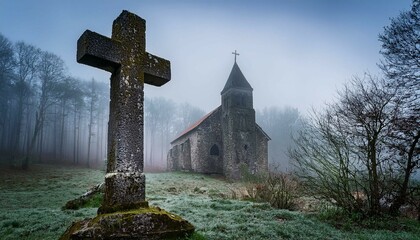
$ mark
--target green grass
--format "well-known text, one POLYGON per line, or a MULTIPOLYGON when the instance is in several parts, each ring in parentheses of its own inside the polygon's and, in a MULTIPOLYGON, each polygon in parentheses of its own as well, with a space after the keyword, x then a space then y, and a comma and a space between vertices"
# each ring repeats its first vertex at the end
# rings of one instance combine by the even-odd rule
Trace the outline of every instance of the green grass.
MULTIPOLYGON (((388 228, 382 220, 368 222, 366 226, 342 228, 336 227, 331 217, 332 213, 325 212, 314 215, 271 208, 268 204, 231 199, 241 195, 240 184, 227 182, 221 179, 196 174, 180 173, 146 174, 147 187, 146 192, 149 203, 158 206, 183 217, 195 225, 197 231, 190 239, 321 239, 420 239, 420 227, 417 221, 406 221, 397 223, 407 226, 402 228, 388 228)), ((16 170, 0 169, 0 239, 57 239, 73 221, 95 216, 100 198, 96 198, 82 209, 61 211, 61 208, 66 202, 79 196, 91 187, 103 181, 104 175, 102 171, 71 167, 44 165, 35 165, 27 172, 16 170)))
POLYGON ((104 173, 100 171, 80 168, 59 166, 43 165, 33 165, 29 171, 13 170, 5 168, 0 168, 0 239, 56 239, 73 221, 96 215, 96 208, 87 208, 75 211, 62 211, 61 208, 65 202, 82 194, 88 189, 103 181, 104 173))

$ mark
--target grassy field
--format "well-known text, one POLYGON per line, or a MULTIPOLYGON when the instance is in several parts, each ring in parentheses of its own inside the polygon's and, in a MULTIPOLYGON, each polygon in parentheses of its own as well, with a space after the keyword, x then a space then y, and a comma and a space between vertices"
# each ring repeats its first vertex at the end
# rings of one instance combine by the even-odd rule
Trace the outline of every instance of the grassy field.
MULTIPOLYGON (((208 239, 361 239, 420 239, 420 228, 417 222, 407 222, 407 227, 391 231, 378 229, 350 228, 346 231, 338 229, 316 217, 312 214, 274 209, 267 204, 236 200, 241 195, 240 184, 232 183, 213 177, 194 174, 180 173, 161 173, 159 174, 147 174, 147 197, 150 204, 155 205, 180 215, 195 225, 198 233, 208 239)), ((95 170, 64 166, 40 165, 35 165, 28 171, 13 170, 0 168, 0 239, 57 239, 73 221, 89 217, 93 217, 96 213, 97 208, 86 208, 78 210, 61 210, 62 206, 69 200, 76 198, 90 188, 103 181, 104 172, 95 170)))

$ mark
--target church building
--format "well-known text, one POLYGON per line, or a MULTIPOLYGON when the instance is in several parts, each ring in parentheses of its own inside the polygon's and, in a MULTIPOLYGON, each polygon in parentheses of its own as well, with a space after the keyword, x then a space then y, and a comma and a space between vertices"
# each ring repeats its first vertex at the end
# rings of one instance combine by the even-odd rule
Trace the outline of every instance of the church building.
POLYGON ((268 170, 268 142, 270 138, 255 121, 255 111, 253 107, 253 89, 241 71, 236 61, 236 50, 235 53, 235 62, 225 85, 221 93, 221 105, 206 115, 186 129, 173 140, 167 158, 168 170, 173 171, 187 171, 210 174, 221 174, 231 179, 237 179, 241 177, 241 172, 245 169, 251 173, 264 172, 268 170))

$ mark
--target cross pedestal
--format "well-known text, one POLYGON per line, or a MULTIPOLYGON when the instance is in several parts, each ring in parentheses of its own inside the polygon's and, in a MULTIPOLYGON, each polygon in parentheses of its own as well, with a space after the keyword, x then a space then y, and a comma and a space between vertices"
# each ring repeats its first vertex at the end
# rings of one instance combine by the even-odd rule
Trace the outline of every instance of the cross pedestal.
MULTIPOLYGON (((111 39, 94 32, 86 30, 78 40, 77 62, 105 70, 111 73, 110 112, 108 130, 108 153, 107 172, 105 178, 105 191, 104 200, 98 211, 98 216, 90 221, 81 223, 69 236, 77 239, 96 235, 105 237, 111 234, 112 238, 124 237, 130 239, 143 239, 138 236, 147 236, 144 239, 153 239, 156 224, 164 227, 158 231, 181 236, 194 231, 194 227, 186 221, 179 217, 173 218, 174 215, 156 208, 149 208, 145 198, 145 177, 143 173, 143 119, 144 83, 161 86, 170 80, 170 62, 146 52, 145 47, 145 20, 127 11, 123 11, 118 18, 114 20, 111 39), (173 226, 179 226, 174 229, 173 226)), ((74 224, 71 228, 75 228, 76 224, 74 224)))

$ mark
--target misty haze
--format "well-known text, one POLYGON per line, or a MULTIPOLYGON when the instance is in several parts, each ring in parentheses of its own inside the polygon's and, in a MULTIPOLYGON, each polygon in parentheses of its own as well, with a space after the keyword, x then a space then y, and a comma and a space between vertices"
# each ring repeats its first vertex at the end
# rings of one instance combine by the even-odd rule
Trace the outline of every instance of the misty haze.
POLYGON ((91 239, 111 239, 117 235, 136 239, 420 239, 420 0, 349 2, 324 0, 276 1, 146 1, 142 2, 90 1, 57 2, 52 0, 30 1, 8 1, 0 2, 0 239, 91 239))

